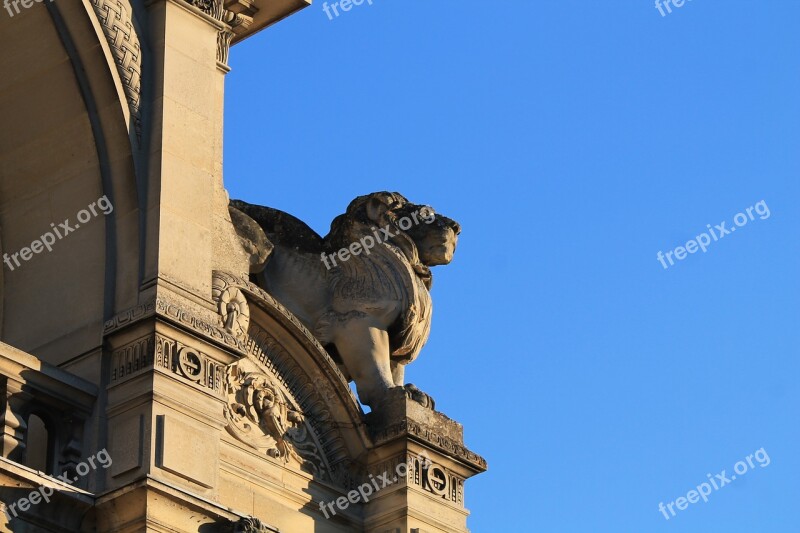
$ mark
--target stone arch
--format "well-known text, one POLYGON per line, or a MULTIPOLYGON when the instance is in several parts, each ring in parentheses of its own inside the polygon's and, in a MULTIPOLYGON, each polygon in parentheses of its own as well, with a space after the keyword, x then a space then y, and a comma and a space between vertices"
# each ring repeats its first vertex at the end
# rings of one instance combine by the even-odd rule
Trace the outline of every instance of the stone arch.
POLYGON ((0 49, 11 51, 2 59, 3 69, 16 74, 0 81, 0 226, 3 253, 10 255, 11 265, 5 263, 0 294, 3 309, 15 312, 0 312, 2 339, 60 365, 65 353, 78 354, 101 345, 103 318, 137 303, 141 224, 137 215, 141 193, 137 180, 137 163, 141 158, 131 127, 132 113, 111 47, 91 0, 65 3, 37 3, 12 17, 0 17, 0 49), (114 207, 108 215, 99 214, 77 230, 54 233, 65 220, 74 228, 77 213, 105 195, 114 207), (19 253, 47 234, 55 235, 56 242, 25 259, 19 253), (106 280, 94 287, 76 281, 86 277, 106 280))
POLYGON ((355 486, 364 468, 359 464, 365 457, 369 440, 363 422, 363 410, 336 364, 321 345, 298 319, 270 295, 250 282, 226 273, 214 272, 214 298, 219 304, 225 291, 240 290, 247 299, 249 320, 245 341, 247 360, 266 374, 274 377, 304 416, 325 459, 329 475, 321 480, 346 488, 355 486))

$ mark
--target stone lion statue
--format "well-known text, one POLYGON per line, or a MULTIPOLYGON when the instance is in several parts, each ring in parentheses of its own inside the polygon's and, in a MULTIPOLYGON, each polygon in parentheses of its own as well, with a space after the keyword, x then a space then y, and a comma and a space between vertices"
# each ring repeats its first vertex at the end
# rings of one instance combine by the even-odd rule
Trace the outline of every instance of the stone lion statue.
MULTIPOLYGON (((457 222, 434 212, 430 207, 411 203, 399 193, 378 192, 353 199, 345 213, 332 221, 330 233, 323 238, 301 221, 282 211, 238 201, 231 202, 231 216, 238 234, 253 258, 251 272, 256 282, 296 315, 328 350, 348 379, 355 382, 360 401, 375 410, 390 389, 404 386, 404 367, 416 358, 429 336, 432 308, 430 291, 432 280, 430 267, 451 263, 461 228, 457 222)), ((432 399, 410 384, 404 387, 412 399, 432 407, 432 399)))

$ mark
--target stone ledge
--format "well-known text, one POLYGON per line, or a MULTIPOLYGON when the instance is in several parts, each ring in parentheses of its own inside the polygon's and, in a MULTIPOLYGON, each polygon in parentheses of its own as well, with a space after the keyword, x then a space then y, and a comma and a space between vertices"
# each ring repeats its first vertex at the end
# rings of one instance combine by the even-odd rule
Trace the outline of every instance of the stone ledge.
POLYGON ((241 4, 249 4, 247 11, 251 12, 256 11, 252 16, 253 20, 252 24, 244 30, 237 33, 233 38, 233 45, 311 5, 311 0, 225 0, 225 8, 237 13, 242 11, 241 4))
POLYGON ((365 416, 370 435, 376 447, 397 439, 406 438, 414 439, 438 449, 442 452, 465 463, 477 472, 487 471, 487 463, 485 459, 464 446, 462 425, 441 413, 423 406, 408 397, 405 390, 397 388, 391 391, 387 400, 381 407, 380 412, 372 412, 365 416))

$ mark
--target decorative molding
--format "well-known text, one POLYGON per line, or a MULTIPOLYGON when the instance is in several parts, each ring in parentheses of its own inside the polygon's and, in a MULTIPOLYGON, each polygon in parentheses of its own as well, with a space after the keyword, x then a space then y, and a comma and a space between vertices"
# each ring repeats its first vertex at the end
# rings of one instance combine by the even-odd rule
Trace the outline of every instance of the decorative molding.
POLYGON ((421 462, 419 458, 409 454, 406 459, 407 471, 407 482, 453 503, 464 506, 464 478, 453 473, 443 466, 431 461, 421 462))
POLYGON ((113 352, 110 381, 112 383, 117 382, 149 369, 161 369, 172 373, 221 395, 223 390, 223 380, 224 366, 199 350, 157 333, 137 340, 113 352))
POLYGON ((483 470, 487 470, 487 463, 485 459, 479 455, 473 452, 454 440, 438 434, 431 428, 413 421, 407 419, 383 429, 373 436, 374 445, 379 445, 395 438, 407 435, 411 435, 417 437, 421 440, 450 454, 473 465, 477 466, 483 470))
POLYGON ((153 336, 149 335, 114 351, 112 355, 111 373, 110 380, 112 383, 123 379, 124 377, 136 374, 143 370, 153 366, 155 352, 154 347, 153 336))
MULTIPOLYGON (((400 465, 404 465, 405 474, 405 481, 407 485, 413 486, 458 505, 464 507, 464 478, 455 474, 443 466, 430 460, 426 454, 418 455, 409 451, 404 455, 399 455, 376 464, 369 468, 369 476, 378 479, 388 474, 390 478, 394 476, 394 482, 398 481, 397 474, 402 474, 400 465)), ((371 481, 365 477, 364 482, 371 481)))
POLYGON ((354 465, 348 453, 337 422, 333 418, 328 403, 333 393, 326 395, 319 381, 307 375, 290 354, 266 331, 253 324, 251 326, 247 352, 250 359, 276 379, 297 403, 299 409, 310 423, 312 429, 328 462, 329 477, 342 486, 351 487, 357 486, 358 475, 353 472, 354 465))
MULTIPOLYGON (((219 318, 218 324, 212 324, 193 312, 183 309, 162 297, 158 297, 145 303, 123 311, 106 322, 104 326, 104 335, 109 335, 120 329, 147 318, 158 316, 177 322, 198 334, 214 340, 236 350, 242 354, 252 352, 251 342, 245 340, 246 336, 239 338, 225 330, 223 318, 219 318)), ((323 360, 323 366, 332 378, 339 382, 353 401, 354 405, 360 410, 360 405, 350 389, 348 382, 326 350, 306 327, 285 307, 258 286, 244 279, 225 272, 215 271, 213 275, 213 295, 219 306, 220 297, 224 292, 232 288, 252 297, 254 303, 294 329, 305 348, 323 360)))
POLYGON ((232 41, 235 34, 231 31, 223 30, 218 32, 217 39, 217 61, 221 64, 227 66, 229 61, 229 54, 232 41))
POLYGON ((193 312, 182 308, 178 305, 160 297, 146 303, 124 311, 105 323, 104 328, 104 335, 108 336, 118 330, 145 319, 157 316, 177 323, 188 328, 195 333, 233 349, 242 355, 246 350, 246 345, 243 339, 234 336, 219 325, 212 324, 193 312))
POLYGON ((156 333, 155 367, 165 369, 218 394, 222 394, 224 378, 224 366, 198 350, 156 333))
POLYGON ((142 136, 141 97, 142 53, 140 42, 131 13, 129 4, 121 0, 90 0, 113 54, 130 110, 137 141, 140 145, 142 136))
POLYGON ((218 325, 213 325, 197 315, 178 306, 162 298, 157 298, 156 303, 156 313, 157 315, 179 323, 190 328, 195 332, 221 343, 240 352, 246 352, 246 347, 245 342, 241 339, 234 336, 218 325))
POLYGON ((104 323, 104 335, 107 335, 117 330, 154 315, 155 313, 155 298, 145 303, 126 310, 104 323))
MULTIPOLYGON (((161 297, 121 313, 105 324, 105 335, 110 335, 139 321, 152 318, 161 318, 177 324, 206 339, 213 340, 247 358, 234 363, 251 372, 260 372, 270 377, 273 384, 281 388, 293 409, 303 415, 312 440, 318 445, 318 455, 323 459, 327 478, 340 487, 355 488, 360 484, 362 468, 351 458, 342 433, 342 427, 355 428, 361 423, 363 413, 344 377, 326 351, 294 315, 263 290, 245 280, 223 272, 214 272, 213 294, 218 306, 227 292, 231 301, 242 301, 236 295, 241 295, 249 307, 256 306, 275 319, 317 362, 318 368, 303 368, 274 336, 250 320, 245 336, 237 337, 225 329, 225 319, 222 314, 209 312, 209 319, 205 319, 161 297), (337 420, 330 406, 343 400, 352 410, 352 416, 343 422, 337 420), (216 315, 216 323, 210 322, 216 315), (254 368, 247 368, 247 362, 254 368)), ((173 371, 223 395, 226 388, 219 391, 216 371, 209 371, 210 358, 195 350, 178 353, 184 346, 159 335, 154 343, 152 357, 134 354, 146 353, 129 345, 116 351, 112 368, 116 381, 146 367, 145 363, 173 371)), ((234 314, 235 322, 242 326, 238 317, 234 314)), ((219 381, 224 384, 225 371, 219 381)))
POLYGON ((228 62, 230 45, 235 34, 244 31, 252 25, 253 17, 258 10, 252 3, 237 1, 232 2, 229 0, 223 4, 223 0, 185 0, 191 5, 199 9, 208 15, 228 26, 229 27, 219 31, 217 41, 217 61, 226 66, 228 62), (226 4, 235 10, 226 9, 226 4))

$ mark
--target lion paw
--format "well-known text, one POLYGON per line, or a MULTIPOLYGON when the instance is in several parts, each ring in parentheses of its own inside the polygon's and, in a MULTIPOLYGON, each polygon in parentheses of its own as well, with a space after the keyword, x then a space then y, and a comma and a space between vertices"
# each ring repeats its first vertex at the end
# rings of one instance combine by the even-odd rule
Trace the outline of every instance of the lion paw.
POLYGON ((435 408, 435 400, 429 395, 425 393, 413 384, 409 383, 403 387, 408 398, 419 403, 424 407, 434 410, 435 408))

